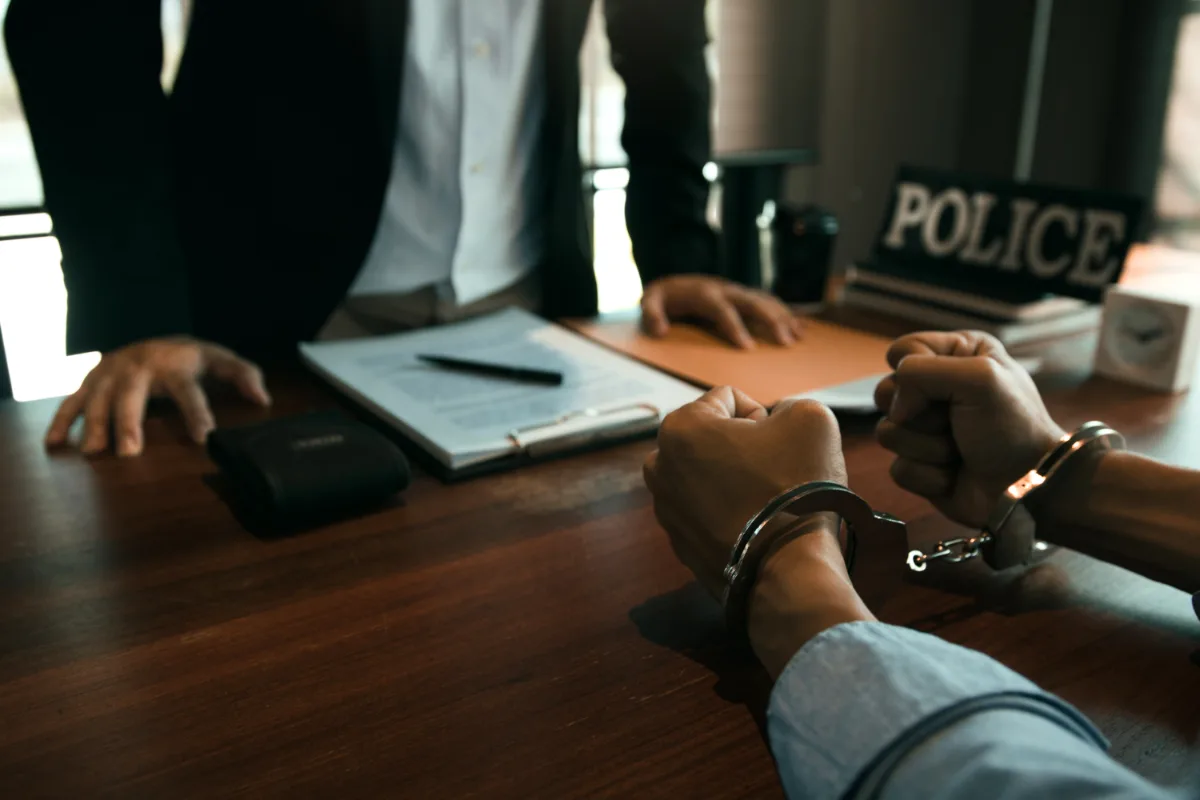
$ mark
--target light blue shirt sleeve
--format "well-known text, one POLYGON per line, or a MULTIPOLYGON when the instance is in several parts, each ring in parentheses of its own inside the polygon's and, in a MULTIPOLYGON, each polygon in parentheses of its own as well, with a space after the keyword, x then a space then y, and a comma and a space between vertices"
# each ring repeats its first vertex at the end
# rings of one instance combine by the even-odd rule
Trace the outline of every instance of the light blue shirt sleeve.
POLYGON ((1176 795, 1149 782, 1107 757, 1104 737, 1077 710, 987 656, 918 632, 871 621, 837 625, 814 638, 791 660, 774 687, 768 710, 768 736, 788 798, 880 798, 884 800, 931 800, 1008 798, 1146 798, 1172 800, 1176 795))

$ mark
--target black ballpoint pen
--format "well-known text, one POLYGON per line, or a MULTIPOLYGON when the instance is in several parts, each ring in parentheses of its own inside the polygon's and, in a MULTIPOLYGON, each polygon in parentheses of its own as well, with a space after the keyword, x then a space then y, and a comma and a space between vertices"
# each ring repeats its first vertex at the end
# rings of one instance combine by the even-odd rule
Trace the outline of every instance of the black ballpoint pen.
POLYGON ((422 361, 446 368, 475 374, 549 386, 560 386, 564 380, 563 374, 558 372, 498 364, 434 355, 420 354, 416 357, 422 361))

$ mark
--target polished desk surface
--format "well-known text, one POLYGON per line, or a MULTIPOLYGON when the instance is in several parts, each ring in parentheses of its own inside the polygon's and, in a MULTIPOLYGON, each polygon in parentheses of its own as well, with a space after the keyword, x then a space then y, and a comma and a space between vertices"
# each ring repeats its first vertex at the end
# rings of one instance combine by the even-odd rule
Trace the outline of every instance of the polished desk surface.
MULTIPOLYGON (((0 794, 6 797, 367 796, 458 797, 769 797, 781 794, 761 726, 769 684, 759 669, 723 638, 717 606, 695 588, 655 523, 639 469, 650 444, 641 443, 452 486, 421 476, 395 508, 289 539, 260 541, 242 528, 205 479, 214 469, 167 412, 148 422, 149 453, 136 460, 44 453, 40 439, 56 403, 0 404, 0 794)), ((1004 576, 966 587, 963 570, 932 571, 905 584, 880 610, 882 617, 982 650, 1076 704, 1112 739, 1114 757, 1156 780, 1178 779, 1196 759, 1200 711, 1200 628, 1184 594, 1060 549, 1019 580, 1004 576)), ((1200 467, 1200 393, 1170 399, 1101 381, 1080 382, 1081 350, 1069 347, 1046 382, 1052 407, 1066 426, 1099 416, 1128 432, 1132 446, 1178 463, 1200 467)), ((886 473, 891 459, 870 439, 870 424, 846 423, 850 482, 873 503, 910 521, 913 539, 932 539, 953 530, 924 503, 892 486, 886 473)), ((276 416, 331 405, 332 394, 301 376, 275 374, 276 416)), ((224 401, 217 414, 226 423, 251 421, 265 415, 224 401)))

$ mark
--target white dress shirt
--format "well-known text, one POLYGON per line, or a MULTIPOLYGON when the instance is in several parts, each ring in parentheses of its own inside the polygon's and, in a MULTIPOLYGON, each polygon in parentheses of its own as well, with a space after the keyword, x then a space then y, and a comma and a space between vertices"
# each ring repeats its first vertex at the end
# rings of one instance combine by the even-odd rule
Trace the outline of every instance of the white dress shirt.
POLYGON ((541 29, 542 0, 411 0, 396 140, 390 178, 376 234, 365 262, 348 295, 403 294, 434 285, 440 297, 464 305, 511 286, 532 271, 543 254, 543 231, 537 210, 543 177, 537 152, 545 108, 544 65, 541 29))

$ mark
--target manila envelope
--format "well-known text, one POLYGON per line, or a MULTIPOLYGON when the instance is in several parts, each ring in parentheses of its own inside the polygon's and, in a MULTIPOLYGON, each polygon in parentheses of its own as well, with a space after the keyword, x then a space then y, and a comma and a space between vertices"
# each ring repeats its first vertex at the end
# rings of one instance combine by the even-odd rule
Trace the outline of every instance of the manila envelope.
POLYGON ((575 320, 565 323, 587 337, 664 371, 702 386, 732 385, 743 390, 762 404, 770 406, 787 397, 804 394, 837 405, 819 391, 851 383, 855 395, 865 395, 868 403, 872 384, 890 371, 885 358, 891 339, 811 318, 806 320, 803 339, 788 348, 760 342, 754 350, 740 350, 714 335, 694 326, 675 323, 663 339, 651 338, 640 331, 638 319, 634 317, 611 320, 575 320))

